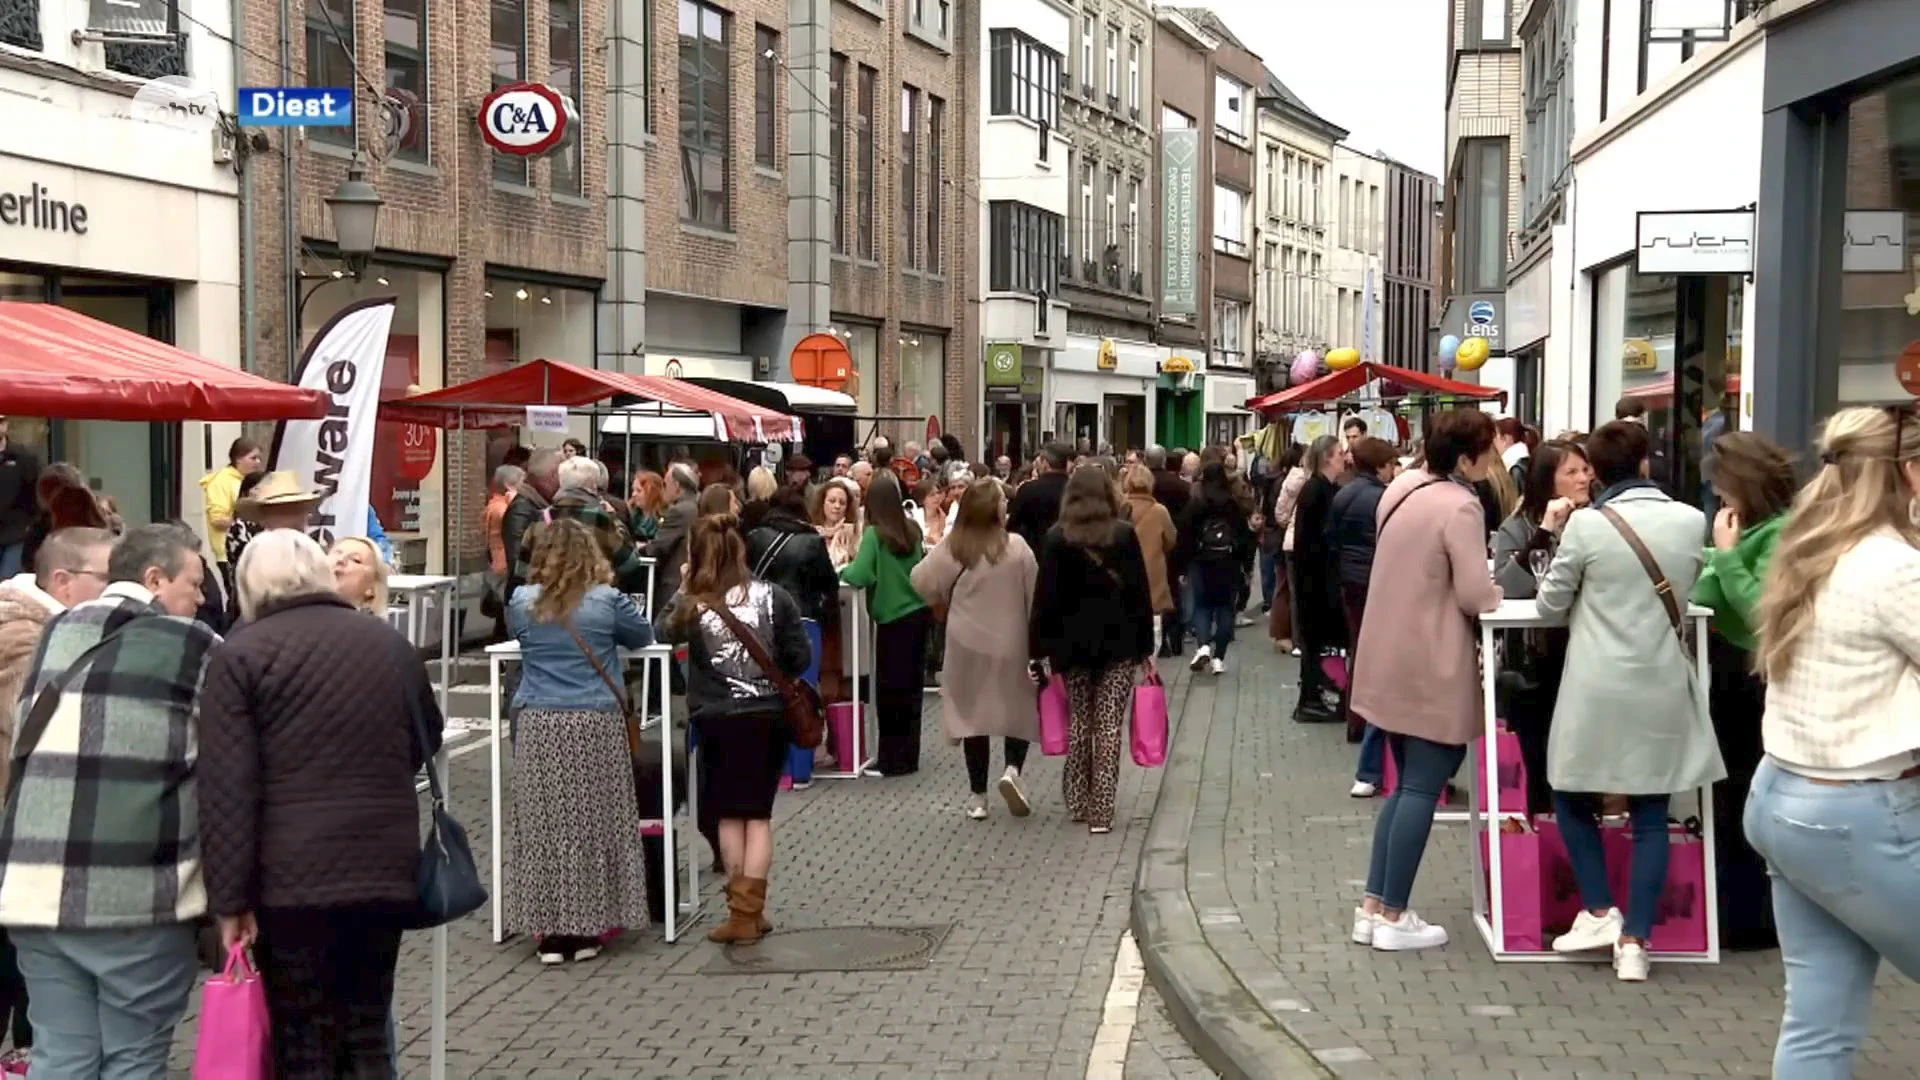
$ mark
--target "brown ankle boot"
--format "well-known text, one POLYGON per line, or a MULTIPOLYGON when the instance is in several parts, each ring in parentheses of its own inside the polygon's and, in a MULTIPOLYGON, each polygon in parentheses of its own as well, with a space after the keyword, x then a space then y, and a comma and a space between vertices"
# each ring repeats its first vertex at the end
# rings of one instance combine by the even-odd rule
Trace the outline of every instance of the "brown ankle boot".
POLYGON ((758 940, 762 932, 758 926, 758 918, 764 907, 765 882, 760 880, 757 897, 751 889, 753 879, 735 877, 729 881, 727 888, 729 914, 727 919, 707 934, 709 941, 722 944, 749 943, 758 940))

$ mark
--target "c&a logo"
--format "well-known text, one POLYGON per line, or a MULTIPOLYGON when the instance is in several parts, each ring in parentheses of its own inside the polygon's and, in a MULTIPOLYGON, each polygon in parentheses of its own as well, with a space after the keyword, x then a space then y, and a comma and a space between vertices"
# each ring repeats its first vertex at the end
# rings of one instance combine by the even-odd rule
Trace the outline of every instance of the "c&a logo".
POLYGON ((550 153, 570 142, 576 122, 571 105, 555 88, 542 84, 522 82, 500 86, 483 98, 478 119, 482 139, 496 152, 519 157, 535 157, 550 153))

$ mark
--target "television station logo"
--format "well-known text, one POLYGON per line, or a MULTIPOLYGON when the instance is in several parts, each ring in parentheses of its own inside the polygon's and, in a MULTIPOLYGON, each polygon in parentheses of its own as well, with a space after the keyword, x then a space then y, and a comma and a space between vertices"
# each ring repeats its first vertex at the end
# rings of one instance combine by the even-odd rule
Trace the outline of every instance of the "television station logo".
POLYGON ((212 88, 198 84, 186 76, 169 75, 147 81, 134 93, 130 114, 136 120, 190 132, 210 132, 218 126, 221 113, 218 95, 212 88))
POLYGON ((351 127, 354 123, 354 94, 348 88, 270 87, 239 88, 237 104, 237 122, 242 127, 351 127))

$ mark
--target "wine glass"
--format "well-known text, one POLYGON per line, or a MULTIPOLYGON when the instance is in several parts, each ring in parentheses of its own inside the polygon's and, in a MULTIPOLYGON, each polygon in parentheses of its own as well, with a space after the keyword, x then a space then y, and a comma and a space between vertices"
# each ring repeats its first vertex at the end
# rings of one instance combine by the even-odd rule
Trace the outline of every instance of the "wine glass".
POLYGON ((1543 548, 1530 551, 1528 555, 1530 569, 1537 582, 1547 575, 1552 561, 1553 553, 1549 550, 1543 548))

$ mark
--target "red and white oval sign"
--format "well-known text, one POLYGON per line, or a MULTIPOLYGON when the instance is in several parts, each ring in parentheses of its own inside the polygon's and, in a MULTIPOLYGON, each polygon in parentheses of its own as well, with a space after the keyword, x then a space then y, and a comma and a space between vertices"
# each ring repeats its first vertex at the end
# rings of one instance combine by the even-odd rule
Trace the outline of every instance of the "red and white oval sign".
POLYGON ((563 145, 570 138, 573 119, 564 97, 550 85, 523 82, 504 85, 497 88, 483 98, 478 121, 482 138, 494 151, 520 157, 533 157, 548 153, 563 145))

